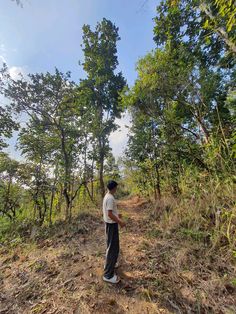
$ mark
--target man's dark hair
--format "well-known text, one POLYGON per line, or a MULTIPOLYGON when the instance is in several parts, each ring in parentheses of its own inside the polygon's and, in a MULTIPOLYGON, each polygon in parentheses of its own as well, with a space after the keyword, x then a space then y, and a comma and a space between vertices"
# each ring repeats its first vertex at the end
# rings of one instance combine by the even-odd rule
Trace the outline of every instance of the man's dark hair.
POLYGON ((116 181, 110 180, 107 185, 108 190, 110 191, 114 189, 118 184, 116 181))

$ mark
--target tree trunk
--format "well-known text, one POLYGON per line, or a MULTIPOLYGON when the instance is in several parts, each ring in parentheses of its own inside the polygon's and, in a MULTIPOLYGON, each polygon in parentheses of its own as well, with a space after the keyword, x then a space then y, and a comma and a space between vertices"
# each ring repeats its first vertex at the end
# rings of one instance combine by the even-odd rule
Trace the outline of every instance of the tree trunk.
POLYGON ((155 181, 154 191, 155 199, 159 198, 160 200, 161 198, 160 180, 160 175, 159 173, 157 153, 156 140, 156 135, 157 137, 154 121, 152 124, 151 137, 153 144, 154 151, 153 149, 154 157, 154 161, 155 177, 154 181, 155 181))
POLYGON ((159 170, 157 165, 155 165, 156 177, 156 183, 155 190, 156 188, 158 198, 161 199, 161 194, 160 181, 160 177, 159 170))
POLYGON ((104 159, 103 156, 100 160, 101 165, 100 163, 99 176, 100 186, 101 196, 104 197, 105 193, 105 187, 103 177, 103 171, 104 163, 104 159))
POLYGON ((93 157, 92 164, 92 174, 91 189, 91 196, 93 200, 94 198, 94 181, 93 183, 94 179, 94 159, 93 157))
POLYGON ((43 199, 44 209, 41 216, 40 225, 42 225, 44 221, 47 210, 47 201, 45 193, 43 193, 43 199))
POLYGON ((207 129, 205 124, 202 119, 198 117, 197 119, 202 130, 204 135, 205 143, 208 143, 209 141, 209 133, 207 129))
POLYGON ((54 193, 54 189, 53 187, 51 194, 50 204, 50 208, 49 211, 50 209, 49 214, 49 224, 51 227, 52 223, 52 211, 54 198, 55 191, 54 193))
POLYGON ((64 185, 63 194, 66 202, 65 213, 65 219, 68 220, 69 218, 70 203, 70 199, 67 188, 67 185, 64 185))
POLYGON ((100 138, 99 141, 99 155, 100 153, 99 160, 99 177, 100 187, 101 197, 103 198, 105 194, 105 187, 103 178, 104 164, 104 142, 103 138, 100 138))
POLYGON ((103 108, 101 103, 99 101, 98 114, 99 121, 100 127, 100 133, 98 138, 99 152, 99 175, 100 189, 101 197, 103 198, 105 194, 105 189, 103 177, 104 163, 104 149, 105 143, 104 137, 105 135, 103 134, 104 130, 103 121, 103 108))
POLYGON ((95 202, 95 201, 91 193, 90 192, 89 188, 88 188, 87 184, 83 185, 85 186, 85 190, 86 189, 90 199, 94 204, 95 202))
POLYGON ((64 169, 65 173, 64 182, 63 194, 65 198, 66 204, 65 213, 65 217, 67 221, 69 219, 71 202, 70 192, 71 184, 70 180, 71 178, 69 157, 66 150, 66 145, 65 141, 66 141, 65 137, 65 133, 63 128, 60 128, 61 134, 61 147, 64 158, 64 169))
POLYGON ((56 212, 57 210, 60 214, 61 213, 61 209, 63 198, 63 187, 60 183, 59 186, 60 184, 59 196, 58 203, 57 201, 56 208, 56 212))

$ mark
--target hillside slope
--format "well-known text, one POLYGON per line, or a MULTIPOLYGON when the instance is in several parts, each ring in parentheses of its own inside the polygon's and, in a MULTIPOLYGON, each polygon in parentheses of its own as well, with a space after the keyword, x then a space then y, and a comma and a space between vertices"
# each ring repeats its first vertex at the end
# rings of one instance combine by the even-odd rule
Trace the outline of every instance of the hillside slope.
POLYGON ((116 286, 104 283, 101 278, 104 260, 105 247, 104 242, 104 228, 99 210, 90 215, 83 215, 68 228, 58 224, 55 232, 43 238, 39 238, 34 242, 30 241, 24 244, 18 245, 13 250, 2 246, 0 261, 0 314, 33 313, 63 314, 70 313, 159 313, 236 313, 236 290, 232 280, 235 271, 235 267, 226 264, 223 257, 218 257, 210 254, 203 244, 178 237, 174 234, 167 233, 160 229, 157 222, 152 221, 148 204, 137 198, 133 198, 120 203, 127 223, 127 228, 121 230, 120 234, 121 244, 121 265, 117 271, 123 281, 116 286))

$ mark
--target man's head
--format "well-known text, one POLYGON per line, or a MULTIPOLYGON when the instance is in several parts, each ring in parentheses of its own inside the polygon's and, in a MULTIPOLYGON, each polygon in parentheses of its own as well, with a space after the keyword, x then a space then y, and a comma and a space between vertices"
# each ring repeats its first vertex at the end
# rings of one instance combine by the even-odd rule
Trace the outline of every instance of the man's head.
POLYGON ((116 181, 110 180, 107 185, 107 187, 110 193, 114 194, 116 192, 118 184, 116 181))

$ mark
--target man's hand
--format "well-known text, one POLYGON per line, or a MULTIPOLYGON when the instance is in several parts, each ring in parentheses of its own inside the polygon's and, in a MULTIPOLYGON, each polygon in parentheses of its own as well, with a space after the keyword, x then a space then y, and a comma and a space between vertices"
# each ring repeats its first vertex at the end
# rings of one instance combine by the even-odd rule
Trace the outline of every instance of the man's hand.
POLYGON ((115 216, 112 212, 112 210, 108 210, 108 217, 119 224, 122 228, 123 227, 127 224, 125 222, 120 219, 120 217, 115 216))
POLYGON ((122 218, 122 214, 118 214, 118 216, 121 220, 122 218))

